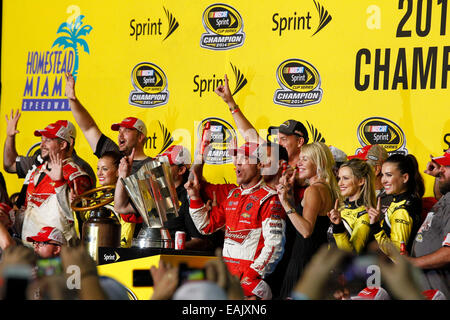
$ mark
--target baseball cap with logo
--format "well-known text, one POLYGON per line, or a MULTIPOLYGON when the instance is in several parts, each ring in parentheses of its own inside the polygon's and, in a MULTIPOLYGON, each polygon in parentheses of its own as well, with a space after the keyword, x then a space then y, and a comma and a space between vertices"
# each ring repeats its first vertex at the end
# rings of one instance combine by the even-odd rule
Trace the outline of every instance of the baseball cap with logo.
POLYGON ((269 127, 269 132, 274 129, 278 129, 281 133, 288 135, 296 135, 304 138, 305 144, 308 143, 309 138, 308 137, 308 133, 306 128, 301 122, 294 120, 291 119, 284 122, 278 127, 272 127, 274 126, 269 127))
POLYGON ((358 153, 354 155, 348 156, 349 161, 350 160, 354 158, 358 158, 367 161, 371 161, 374 163, 383 162, 387 159, 388 155, 387 151, 380 145, 376 144, 374 145, 367 145, 362 148, 358 153))
POLYGON ((172 145, 162 153, 157 156, 157 158, 161 161, 165 161, 169 163, 171 165, 190 165, 191 163, 191 155, 188 149, 185 147, 181 145, 172 145))
POLYGON ((445 166, 450 166, 450 152, 445 152, 443 156, 435 157, 431 159, 440 165, 445 166))
POLYGON ((34 133, 35 136, 43 136, 52 139, 56 138, 60 138, 70 143, 76 138, 76 132, 75 127, 70 121, 64 120, 59 120, 56 122, 50 124, 42 130, 36 130, 34 133))
POLYGON ((233 156, 235 156, 238 154, 243 154, 248 157, 251 157, 258 158, 258 150, 259 144, 257 143, 251 142, 247 142, 238 148, 235 148, 230 150, 230 154, 233 156))
POLYGON ((119 127, 123 127, 137 130, 146 136, 147 136, 147 130, 146 126, 143 121, 137 118, 133 117, 127 117, 119 123, 115 123, 111 125, 111 129, 114 131, 119 131, 119 127))
POLYGON ((30 237, 28 237, 25 239, 29 242, 41 242, 54 241, 58 243, 63 245, 67 243, 66 242, 65 238, 60 230, 54 227, 47 226, 45 227, 44 227, 39 231, 37 235, 30 237))

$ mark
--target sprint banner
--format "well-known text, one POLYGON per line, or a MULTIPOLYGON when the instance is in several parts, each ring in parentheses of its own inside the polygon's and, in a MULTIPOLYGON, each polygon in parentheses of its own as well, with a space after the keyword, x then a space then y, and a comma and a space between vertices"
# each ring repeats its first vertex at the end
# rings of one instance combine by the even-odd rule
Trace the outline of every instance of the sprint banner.
MULTIPOLYGON (((153 157, 173 144, 181 144, 193 151, 206 121, 211 121, 212 145, 207 158, 206 178, 214 183, 235 182, 232 160, 227 150, 231 144, 243 142, 226 105, 214 92, 227 73, 235 100, 252 124, 266 137, 270 126, 277 126, 289 118, 303 122, 310 132, 310 141, 322 141, 351 155, 367 144, 381 144, 391 153, 412 153, 417 156, 422 172, 431 155, 440 155, 450 146, 449 89, 450 83, 449 0, 336 1, 330 0, 243 1, 133 0, 22 1, 4 0, 3 5, 2 28, 1 113, 8 116, 12 108, 21 112, 16 139, 17 152, 24 156, 41 140, 32 133, 59 119, 75 122, 65 95, 65 71, 75 76, 77 97, 94 118, 103 133, 115 140, 118 135, 109 126, 130 115, 144 120, 148 128, 147 154, 153 157)), ((75 151, 95 168, 98 161, 78 128, 75 151)), ((19 190, 23 181, 3 171, 10 194, 19 190)), ((7 123, 0 121, 0 144, 4 145, 7 123)), ((432 178, 425 176, 428 195, 432 195, 432 178)))

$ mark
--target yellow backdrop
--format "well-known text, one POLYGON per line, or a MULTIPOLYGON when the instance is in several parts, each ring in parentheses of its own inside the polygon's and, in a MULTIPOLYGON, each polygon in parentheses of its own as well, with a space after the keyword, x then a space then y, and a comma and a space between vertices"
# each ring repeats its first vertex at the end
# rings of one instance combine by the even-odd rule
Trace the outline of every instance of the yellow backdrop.
MULTIPOLYGON (((390 152, 407 152, 416 155, 423 172, 430 155, 441 155, 450 145, 449 96, 448 84, 450 52, 447 1, 430 0, 354 1, 308 0, 272 1, 229 1, 223 2, 176 0, 132 1, 92 1, 82 0, 58 1, 4 0, 3 5, 1 92, 1 114, 8 114, 12 108, 23 110, 16 142, 19 154, 25 154, 33 144, 40 141, 32 132, 60 119, 74 120, 64 96, 64 70, 76 72, 77 79, 76 90, 78 97, 93 116, 104 133, 115 140, 118 134, 110 130, 110 125, 128 116, 137 116, 147 123, 150 138, 146 151, 149 156, 154 156, 172 143, 182 144, 193 150, 198 127, 207 118, 215 119, 215 129, 233 137, 233 120, 226 106, 213 91, 221 82, 224 74, 228 74, 235 99, 249 119, 257 128, 263 130, 289 119, 297 119, 306 124, 312 136, 351 154, 368 143, 383 143, 390 152)), ((206 166, 205 174, 212 182, 235 181, 232 164, 206 166)), ((96 169, 96 159, 78 128, 76 151, 96 169)), ((22 182, 13 175, 4 173, 10 193, 18 191, 22 182)), ((432 195, 432 179, 426 177, 427 195, 432 195)), ((0 144, 4 144, 5 120, 0 127, 0 144)))

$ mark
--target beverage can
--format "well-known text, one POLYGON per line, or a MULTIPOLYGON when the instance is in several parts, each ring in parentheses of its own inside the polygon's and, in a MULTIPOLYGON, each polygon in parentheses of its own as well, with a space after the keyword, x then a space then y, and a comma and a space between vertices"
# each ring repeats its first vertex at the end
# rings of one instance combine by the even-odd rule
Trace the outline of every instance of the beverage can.
POLYGON ((178 250, 183 250, 185 249, 186 233, 183 231, 177 231, 175 234, 175 249, 178 250))

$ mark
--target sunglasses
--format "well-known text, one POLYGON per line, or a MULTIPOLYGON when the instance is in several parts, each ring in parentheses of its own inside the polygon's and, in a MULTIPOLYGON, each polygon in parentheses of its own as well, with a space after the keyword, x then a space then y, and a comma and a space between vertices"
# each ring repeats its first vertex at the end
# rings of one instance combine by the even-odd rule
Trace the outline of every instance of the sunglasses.
POLYGON ((47 241, 43 242, 33 242, 33 245, 39 247, 43 247, 44 245, 48 245, 61 246, 61 244, 51 242, 47 241))

